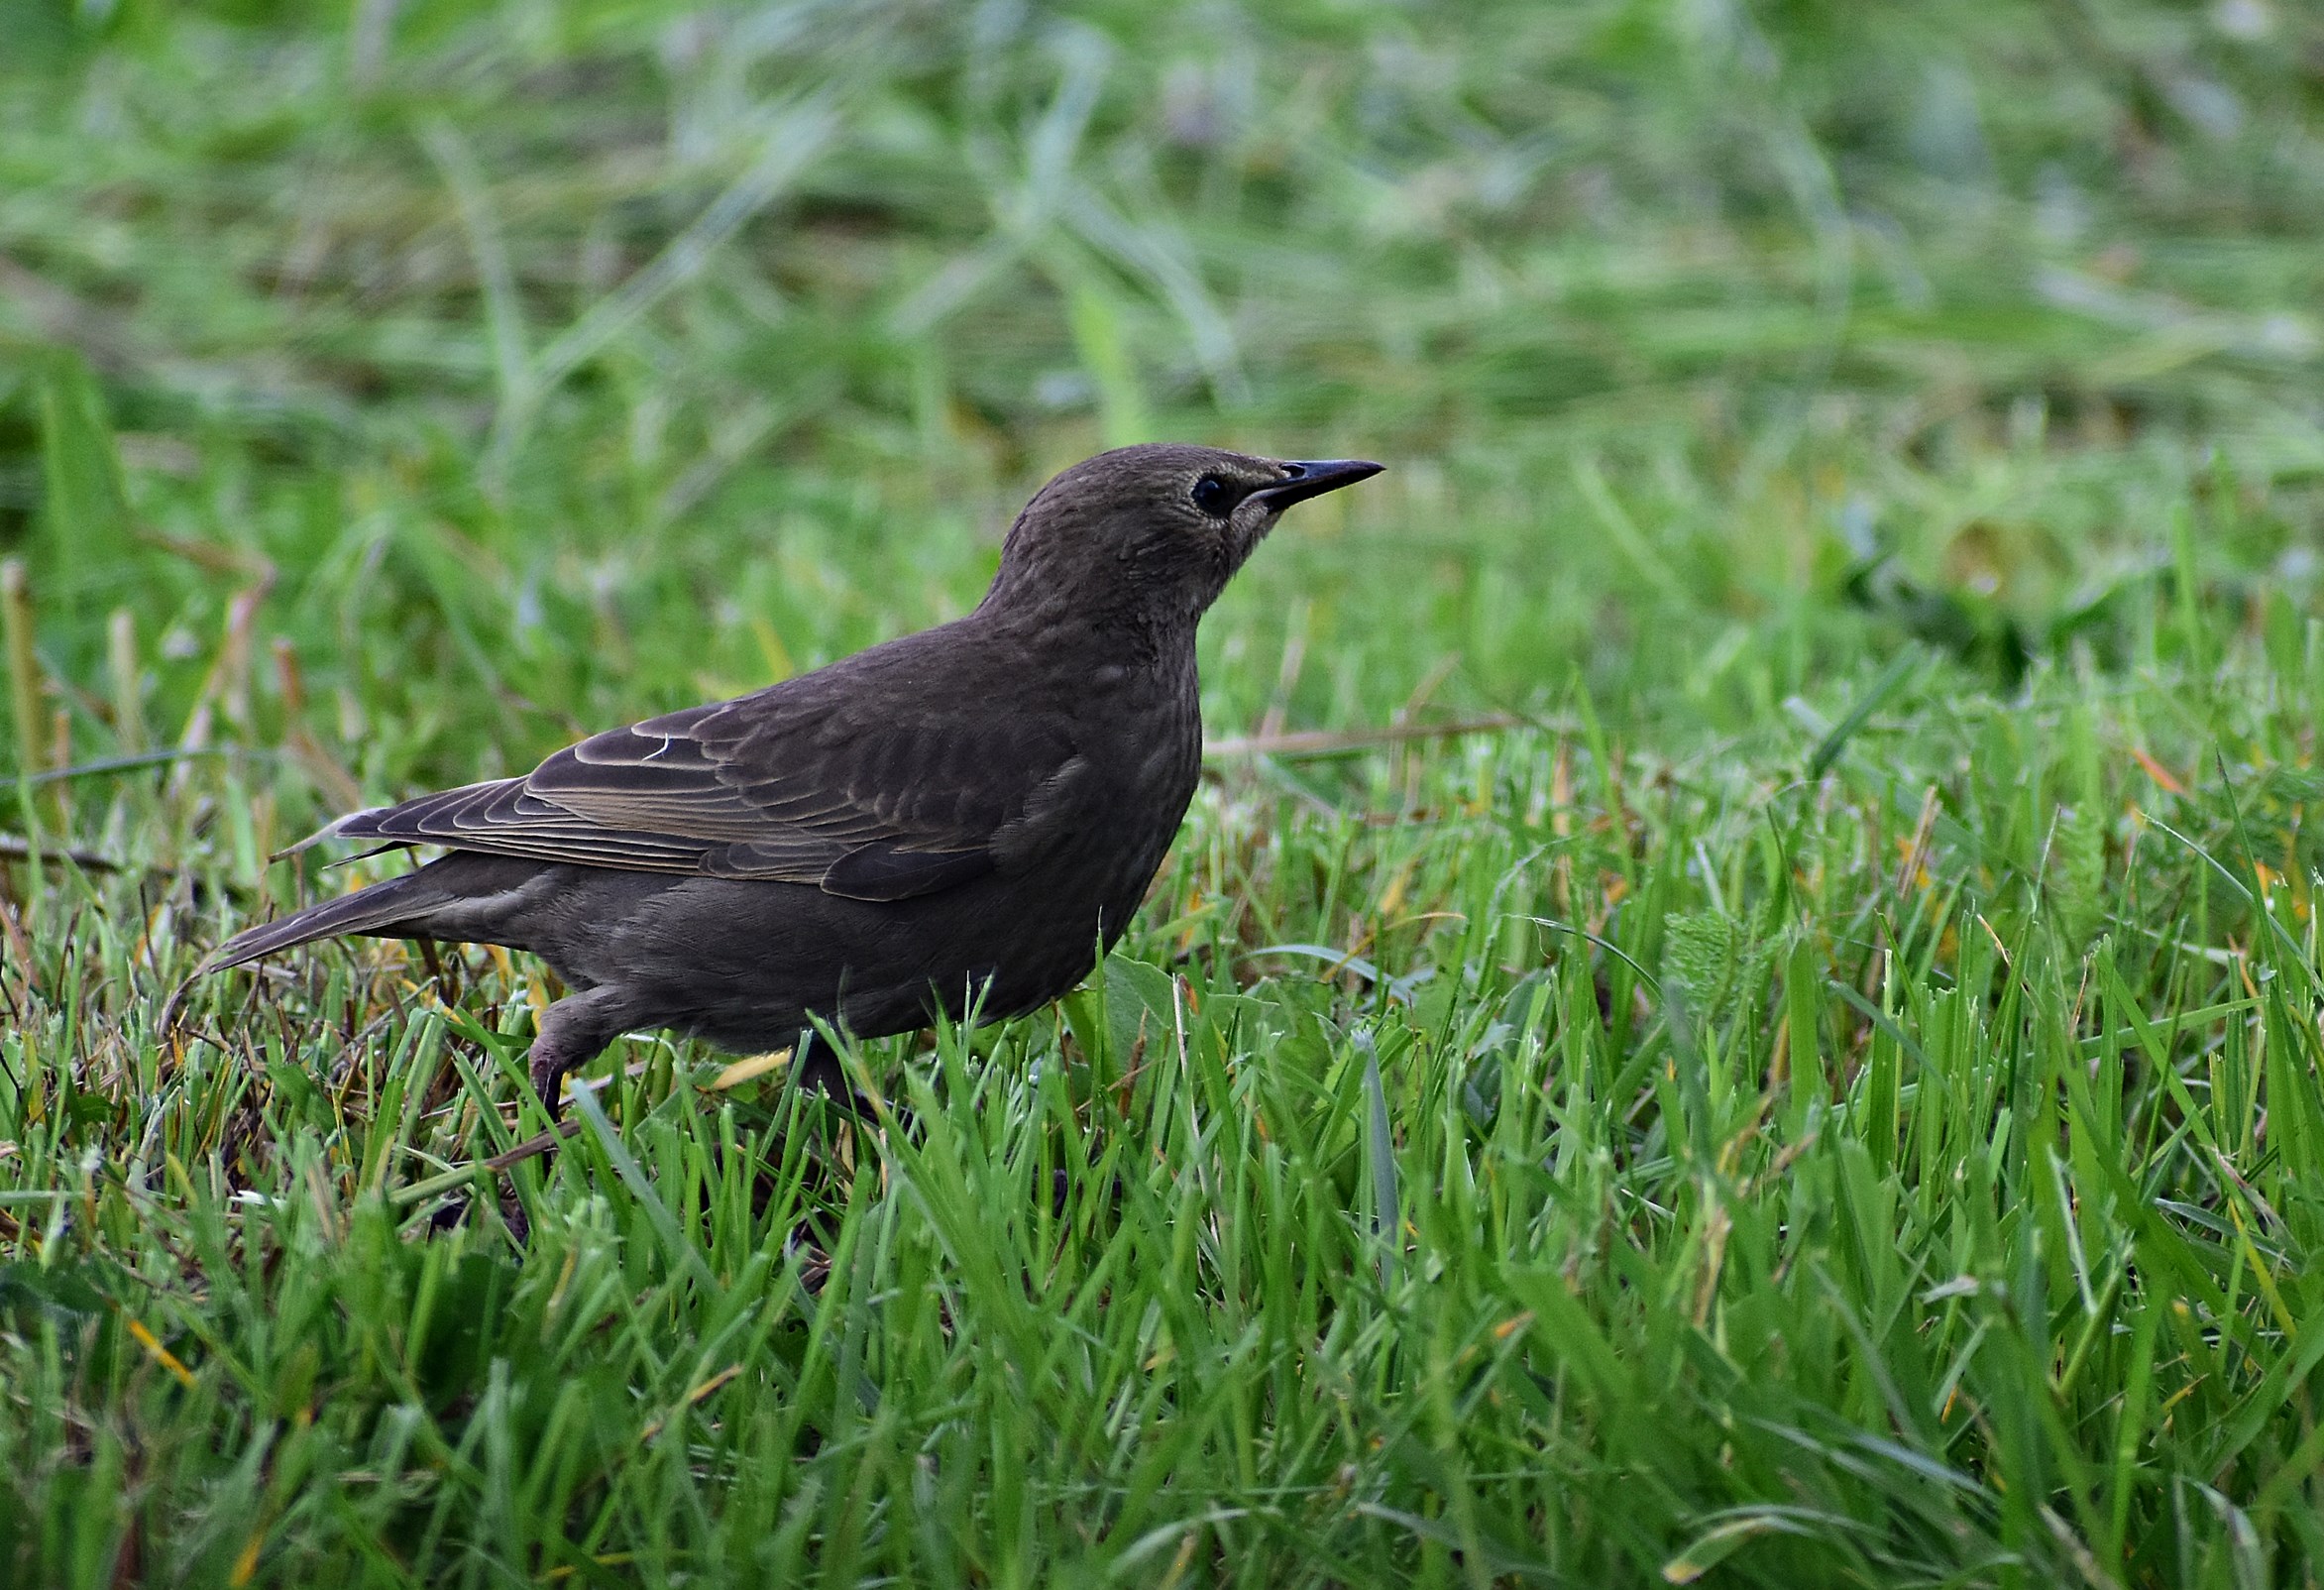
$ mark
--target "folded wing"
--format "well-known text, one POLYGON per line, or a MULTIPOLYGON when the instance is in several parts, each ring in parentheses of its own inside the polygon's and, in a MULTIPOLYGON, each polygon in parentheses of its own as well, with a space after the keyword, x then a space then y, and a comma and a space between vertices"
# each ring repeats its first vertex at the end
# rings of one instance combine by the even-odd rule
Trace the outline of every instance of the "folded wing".
POLYGON ((611 868, 798 882, 856 898, 896 901, 959 885, 1042 847, 1045 829, 1068 824, 1087 770, 1062 724, 922 711, 906 722, 868 714, 860 692, 827 690, 818 675, 730 702, 681 711, 594 737, 554 754, 528 775, 457 788, 346 817, 319 836, 453 848, 611 868))

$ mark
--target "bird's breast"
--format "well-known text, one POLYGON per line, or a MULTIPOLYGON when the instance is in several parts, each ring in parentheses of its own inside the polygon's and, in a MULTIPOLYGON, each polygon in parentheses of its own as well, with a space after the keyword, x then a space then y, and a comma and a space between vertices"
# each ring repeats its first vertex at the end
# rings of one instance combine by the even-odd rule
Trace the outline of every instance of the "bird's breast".
POLYGON ((1110 759, 1126 792, 1171 803, 1167 824, 1173 828, 1199 774, 1201 736, 1198 696, 1189 683, 1188 688, 1150 690, 1128 710, 1107 715, 1110 759))

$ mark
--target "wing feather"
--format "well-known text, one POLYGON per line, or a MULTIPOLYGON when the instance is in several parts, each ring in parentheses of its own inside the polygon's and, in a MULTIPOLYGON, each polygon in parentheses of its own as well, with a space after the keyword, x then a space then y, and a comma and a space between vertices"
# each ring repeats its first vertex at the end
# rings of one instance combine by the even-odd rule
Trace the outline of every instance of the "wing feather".
POLYGON ((998 722, 989 711, 940 712, 927 703, 909 720, 866 714, 840 674, 845 664, 735 700, 672 713, 592 737, 553 754, 527 775, 465 786, 343 818, 324 835, 396 844, 430 845, 611 868, 808 883, 856 898, 892 901, 956 886, 1038 849, 1045 831, 1070 825, 1057 793, 1087 767, 1062 722, 1030 718, 998 722))

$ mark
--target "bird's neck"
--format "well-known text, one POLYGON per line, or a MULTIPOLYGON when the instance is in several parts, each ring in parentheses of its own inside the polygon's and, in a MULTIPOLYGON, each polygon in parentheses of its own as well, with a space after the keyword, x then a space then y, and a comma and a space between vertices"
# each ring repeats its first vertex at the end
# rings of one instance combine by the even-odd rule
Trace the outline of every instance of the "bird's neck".
POLYGON ((1194 635, 1198 614, 1171 611, 1131 596, 1095 601, 1004 578, 996 581, 973 617, 980 625, 1032 654, 1075 661, 1090 659, 1145 675, 1192 681, 1194 672, 1194 635))

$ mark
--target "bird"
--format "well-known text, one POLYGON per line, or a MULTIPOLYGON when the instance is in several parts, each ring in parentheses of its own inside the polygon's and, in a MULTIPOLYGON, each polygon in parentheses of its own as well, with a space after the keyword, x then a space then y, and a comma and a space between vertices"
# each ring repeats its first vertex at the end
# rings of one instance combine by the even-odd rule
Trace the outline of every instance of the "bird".
MULTIPOLYGON (((1123 935, 1173 840, 1200 776, 1197 623, 1288 508, 1379 474, 1372 460, 1281 460, 1187 444, 1154 443, 1108 450, 1059 472, 1031 499, 1008 530, 992 585, 971 613, 732 699, 669 713, 580 739, 521 776, 483 781, 342 816, 291 850, 331 840, 445 852, 409 871, 239 933, 213 951, 197 977, 339 935, 494 945, 538 956, 569 989, 539 1016, 528 1054, 530 1082, 555 1122, 564 1078, 626 1032, 673 1030, 736 1055, 794 1049, 819 1021, 863 1040, 916 1031, 947 1018, 1004 1019, 1036 1010, 1074 988, 1123 935)), ((803 1078, 832 1091, 841 1079, 827 1057, 803 1078)))

